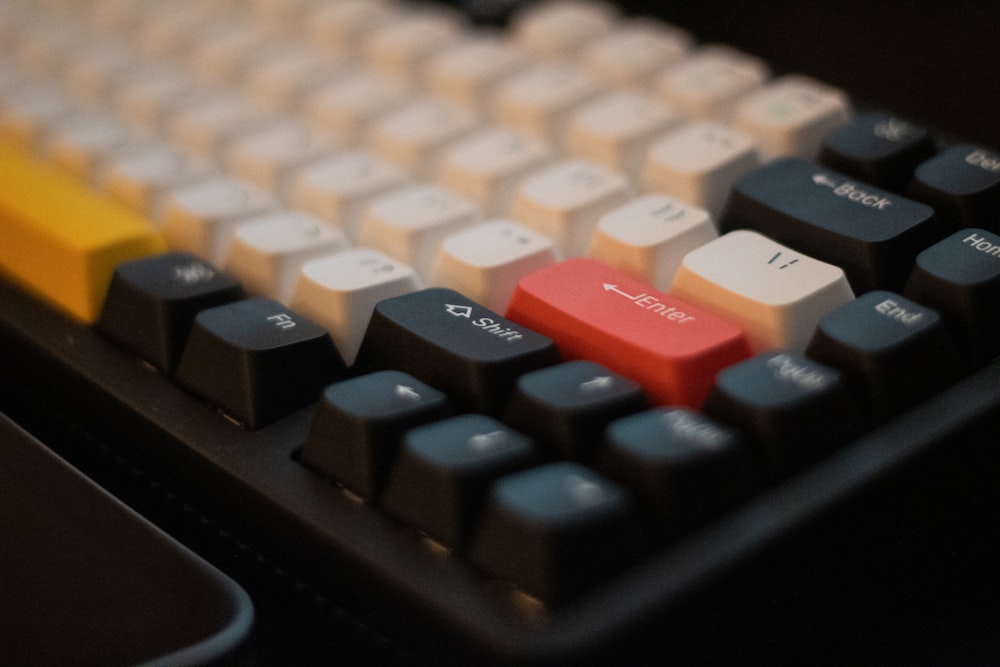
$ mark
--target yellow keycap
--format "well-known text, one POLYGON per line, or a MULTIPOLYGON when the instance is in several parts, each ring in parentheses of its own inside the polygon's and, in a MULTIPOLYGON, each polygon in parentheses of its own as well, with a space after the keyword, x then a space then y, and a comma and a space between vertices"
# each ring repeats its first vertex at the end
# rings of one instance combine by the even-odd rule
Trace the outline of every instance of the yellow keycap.
POLYGON ((159 234, 141 217, 120 205, 90 191, 66 174, 34 160, 13 146, 0 141, 0 271, 73 316, 86 322, 93 322, 98 316, 114 267, 123 261, 164 251, 166 247, 159 234))

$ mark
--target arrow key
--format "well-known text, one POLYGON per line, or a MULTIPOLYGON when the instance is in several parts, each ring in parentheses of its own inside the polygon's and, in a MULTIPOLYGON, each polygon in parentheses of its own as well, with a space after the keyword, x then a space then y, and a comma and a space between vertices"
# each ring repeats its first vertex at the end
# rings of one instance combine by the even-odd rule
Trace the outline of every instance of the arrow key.
POLYGON ((491 484, 500 477, 532 465, 536 459, 534 446, 530 438, 485 415, 466 414, 416 428, 405 435, 398 462, 391 473, 383 501, 386 511, 452 548, 458 548, 464 541, 485 501, 491 484))
POLYGON ((301 452, 301 460, 319 473, 333 479, 366 499, 373 500, 378 496, 394 462, 403 433, 414 427, 449 415, 452 411, 445 395, 407 374, 396 371, 383 371, 353 378, 331 385, 325 390, 307 440, 301 452))
POLYGON ((646 406, 646 398, 638 384, 593 362, 585 361, 572 361, 525 374, 519 379, 515 393, 508 407, 506 421, 514 427, 537 438, 544 445, 553 449, 562 457, 587 460, 601 441, 605 426, 611 421, 642 409, 646 406))

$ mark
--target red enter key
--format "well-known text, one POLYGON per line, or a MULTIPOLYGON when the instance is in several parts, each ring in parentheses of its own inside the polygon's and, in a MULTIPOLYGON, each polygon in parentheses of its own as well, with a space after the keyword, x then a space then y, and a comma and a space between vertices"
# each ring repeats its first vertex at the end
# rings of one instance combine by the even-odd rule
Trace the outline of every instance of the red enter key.
POLYGON ((595 260, 572 259, 532 273, 519 281, 508 309, 506 317, 553 339, 565 357, 590 359, 635 380, 658 402, 698 407, 708 392, 718 371, 750 356, 750 348, 739 327, 651 287, 595 260))

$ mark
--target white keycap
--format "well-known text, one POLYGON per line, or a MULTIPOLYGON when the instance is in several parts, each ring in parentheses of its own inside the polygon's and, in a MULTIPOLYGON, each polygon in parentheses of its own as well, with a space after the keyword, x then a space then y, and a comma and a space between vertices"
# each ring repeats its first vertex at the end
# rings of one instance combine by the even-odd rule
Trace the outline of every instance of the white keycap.
POLYGON ((36 82, 23 85, 18 87, 0 100, 0 136, 30 150, 34 150, 41 147, 45 135, 51 126, 59 120, 68 116, 76 110, 74 103, 61 89, 48 83, 36 82))
POLYGON ((292 48, 268 55, 252 64, 246 75, 248 89, 254 98, 275 109, 288 110, 296 109, 305 98, 314 91, 344 78, 349 70, 347 58, 329 53, 322 54, 298 48, 292 48))
POLYGON ((297 173, 291 185, 290 199, 293 206, 340 226, 352 241, 356 241, 362 215, 370 202, 377 196, 405 183, 407 176, 402 168, 363 151, 350 151, 306 167, 297 173))
POLYGON ((578 0, 548 2, 526 10, 517 16, 513 28, 514 39, 521 45, 537 54, 551 56, 566 55, 582 47, 612 29, 616 15, 611 5, 599 2, 586 2, 578 0))
POLYGON ((588 70, 612 85, 633 87, 644 86, 650 83, 655 75, 681 60, 689 51, 693 42, 691 36, 686 32, 658 21, 636 20, 620 26, 587 46, 582 54, 588 70))
POLYGON ((287 188, 293 173, 304 166, 332 156, 341 148, 340 142, 327 135, 320 134, 302 123, 289 121, 266 127, 260 131, 248 134, 234 141, 227 151, 224 161, 229 171, 283 197, 287 195, 287 188))
POLYGON ((136 29, 131 32, 132 42, 137 49, 154 58, 183 58, 191 53, 191 47, 207 36, 209 37, 223 28, 213 16, 209 3, 187 3, 157 2, 144 5, 141 14, 135 22, 136 29))
POLYGON ((346 51, 354 49, 365 36, 377 27, 385 26, 399 19, 402 10, 394 3, 381 0, 341 0, 337 2, 322 2, 306 8, 303 24, 307 32, 308 38, 312 46, 320 50, 331 49, 346 51))
POLYGON ((381 156, 402 166, 417 175, 426 175, 434 170, 443 151, 451 144, 471 133, 480 126, 479 114, 469 109, 436 99, 422 99, 404 106, 378 120, 372 125, 369 144, 373 151, 381 156))
POLYGON ((853 299, 853 294, 841 269, 801 254, 752 231, 738 229, 704 245, 686 256, 677 272, 671 290, 672 294, 732 321, 743 329, 752 347, 756 352, 779 348, 803 352, 820 318, 831 310, 853 299))
POLYGON ((74 58, 66 66, 63 78, 71 94, 88 103, 105 104, 113 89, 128 70, 136 66, 136 55, 131 48, 120 42, 108 40, 94 43, 74 54, 74 58))
POLYGON ((372 313, 378 301, 418 290, 423 286, 412 268, 374 249, 358 248, 308 262, 303 267, 291 300, 291 307, 329 330, 339 352, 348 365, 353 364, 372 313))
POLYGON ((567 152, 576 157, 590 160, 622 172, 631 177, 638 175, 644 157, 651 143, 666 131, 682 122, 683 116, 673 109, 645 94, 635 91, 622 91, 606 94, 583 106, 570 116, 565 143, 567 152))
POLYGON ((471 225, 479 219, 480 213, 473 203, 439 186, 424 184, 419 184, 392 191, 373 200, 362 221, 359 240, 360 245, 375 247, 412 266, 422 278, 427 276, 432 262, 444 237, 471 225))
POLYGON ((499 313, 505 312, 518 280, 529 273, 554 263, 559 259, 552 239, 511 220, 495 220, 480 224, 445 238, 432 266, 429 284, 453 289, 499 313))
POLYGON ((747 136, 734 132, 724 125, 708 121, 683 126, 656 141, 649 149, 642 171, 642 183, 647 190, 669 194, 690 204, 708 210, 714 219, 718 218, 733 183, 741 176, 759 163, 758 155, 753 141, 747 136))
POLYGON ((113 94, 113 105, 126 120, 152 130, 157 131, 161 129, 172 111, 181 104, 190 105, 217 94, 209 91, 199 84, 183 70, 167 64, 158 63, 138 66, 127 72, 125 78, 113 94))
POLYGON ((524 68, 528 60, 528 54, 511 43, 495 35, 478 35, 446 50, 431 58, 426 67, 427 89, 435 95, 447 100, 470 107, 481 108, 487 104, 499 82, 524 68))
POLYGON ((686 254, 718 236, 708 212, 662 194, 647 194, 605 214, 598 222, 588 249, 588 256, 598 259, 663 291, 668 290, 678 267, 686 254))
POLYGON ((525 177, 552 161, 553 151, 549 144, 509 128, 493 128, 480 131, 453 145, 442 157, 439 173, 439 182, 477 203, 483 211, 493 215, 505 215, 508 211, 517 187, 525 177))
POLYGON ((342 231, 308 214, 291 211, 278 211, 271 214, 249 220, 236 228, 230 242, 228 255, 224 265, 225 269, 240 280, 249 292, 265 295, 288 304, 302 267, 306 262, 349 249, 349 243, 342 231))
POLYGON ((146 149, 112 158, 97 177, 102 189, 115 198, 155 221, 159 220, 161 201, 165 193, 174 188, 202 181, 215 175, 216 171, 208 162, 164 145, 160 145, 146 149))
POLYGON ((305 107, 310 120, 320 128, 346 139, 357 139, 365 136, 370 125, 381 116, 398 108, 411 99, 411 89, 408 83, 400 80, 363 73, 359 73, 344 80, 318 90, 306 100, 305 107))
POLYGON ((727 120, 739 98, 762 85, 769 76, 769 69, 761 60, 727 47, 712 45, 704 48, 668 70, 656 82, 658 95, 693 118, 727 120))
POLYGON ((43 150, 46 158, 86 183, 96 183, 96 178, 103 166, 114 157, 152 147, 154 141, 151 135, 131 127, 115 117, 99 111, 86 111, 72 114, 55 123, 52 127, 43 150))
POLYGON ((612 209, 625 203, 630 195, 627 182, 623 175, 590 162, 575 160, 558 163, 546 168, 522 182, 512 206, 512 217, 521 222, 552 238, 563 255, 567 257, 583 256, 594 227, 601 216, 612 209))
POLYGON ((167 245, 173 249, 192 252, 220 266, 224 263, 232 235, 238 225, 247 220, 276 209, 278 203, 268 193, 241 180, 228 177, 219 177, 200 183, 175 189, 168 194, 164 200, 162 218, 162 229, 167 245))
POLYGON ((427 9, 406 14, 386 26, 377 28, 364 38, 361 48, 366 63, 377 72, 388 76, 409 79, 418 76, 423 65, 431 56, 456 43, 463 36, 463 27, 455 14, 441 10, 427 9))
POLYGON ((50 16, 39 20, 29 21, 20 28, 14 39, 13 50, 17 64, 27 72, 40 76, 58 75, 72 59, 74 52, 86 43, 86 37, 72 21, 63 20, 50 16))
POLYGON ((168 133, 172 140, 187 150, 210 159, 221 159, 229 144, 242 136, 258 131, 275 122, 275 116, 240 96, 222 94, 213 99, 201 101, 190 106, 175 108, 168 122, 168 133))
POLYGON ((777 80, 742 99, 737 107, 732 120, 734 128, 755 138, 765 160, 794 155, 809 158, 814 158, 823 139, 830 131, 850 120, 850 107, 847 97, 839 90, 802 76, 787 76, 777 80))
POLYGON ((190 70, 199 80, 216 85, 223 85, 239 79, 248 68, 259 58, 279 53, 283 45, 271 35, 259 30, 256 26, 235 22, 228 22, 217 31, 200 39, 187 56, 190 70))
POLYGON ((559 140, 564 132, 566 120, 573 111, 602 92, 602 87, 595 78, 573 65, 562 62, 540 64, 506 81, 498 87, 494 99, 496 118, 499 123, 520 129, 539 138, 559 140))

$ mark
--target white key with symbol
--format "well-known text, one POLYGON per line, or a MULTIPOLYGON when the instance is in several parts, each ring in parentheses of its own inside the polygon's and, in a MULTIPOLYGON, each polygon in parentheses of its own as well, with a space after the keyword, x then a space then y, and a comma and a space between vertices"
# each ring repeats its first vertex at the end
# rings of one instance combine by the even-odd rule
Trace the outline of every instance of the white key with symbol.
POLYGON ((497 313, 505 312, 517 282, 522 276, 556 262, 558 257, 553 240, 511 220, 493 220, 454 234, 445 238, 431 267, 429 285, 452 288, 497 313))
POLYGON ((820 318, 833 309, 852 300, 854 296, 842 269, 799 253, 753 231, 737 230, 724 235, 687 254, 677 272, 670 294, 731 320, 743 329, 755 352, 778 348, 803 352, 820 318))
POLYGON ((506 215, 517 187, 526 176, 552 161, 554 152, 548 143, 509 128, 491 128, 476 133, 458 142, 448 149, 442 158, 437 179, 445 186, 473 200, 486 212, 496 215, 506 215))
POLYGON ((362 221, 359 239, 359 244, 375 247, 400 260, 411 265, 421 277, 426 278, 433 260, 443 239, 448 235, 470 226, 478 220, 480 213, 473 203, 439 186, 430 184, 418 184, 393 191, 373 200, 362 221))
POLYGON ((172 249, 188 251, 203 257, 219 266, 224 262, 231 237, 237 226, 248 219, 270 211, 277 207, 277 202, 269 193, 239 179, 223 176, 171 191, 164 201, 162 218, 164 238, 172 249))
POLYGON ((356 241, 362 216, 369 203, 377 196, 406 183, 407 175, 402 168, 364 151, 352 151, 339 154, 306 167, 297 173, 290 187, 289 199, 292 205, 342 227, 352 241, 356 241))
POLYGON ((646 190, 665 193, 708 211, 717 220, 733 183, 741 176, 759 163, 756 147, 751 137, 733 131, 725 125, 711 121, 702 121, 680 127, 654 142, 647 153, 642 169, 642 183, 646 190))
POLYGON ((676 106, 693 118, 726 120, 731 114, 738 99, 761 86, 771 74, 763 61, 728 47, 709 45, 665 72, 656 82, 657 93, 666 101, 676 106))
POLYGON ((260 186, 276 192, 281 196, 285 194, 290 176, 297 169, 326 157, 331 157, 341 146, 339 141, 315 131, 302 122, 288 121, 247 135, 234 142, 227 152, 225 162, 231 172, 260 186))
POLYGON ((225 269, 240 280, 248 291, 265 295, 288 304, 302 266, 308 261, 348 249, 349 243, 341 230, 305 213, 290 211, 279 211, 268 215, 250 220, 236 229, 231 242, 225 269))
POLYGON ((588 255, 652 285, 660 291, 667 291, 678 267, 686 254, 717 237, 717 232, 707 211, 689 205, 663 194, 647 194, 603 215, 593 233, 588 255))
POLYGON ((623 175, 596 164, 579 159, 555 164, 530 177, 521 184, 511 210, 512 217, 554 239, 564 257, 583 256, 593 229, 601 215, 627 201, 629 196, 628 183, 623 175))
POLYGON ((422 284, 412 267, 396 260, 375 249, 357 248, 308 262, 302 267, 301 274, 291 299, 291 308, 325 327, 329 330, 339 352, 348 365, 353 364, 375 305, 381 300, 421 289, 422 284))
POLYGON ((813 159, 824 137, 831 131, 849 120, 850 106, 847 96, 839 90, 803 76, 790 75, 780 78, 741 100, 734 113, 732 121, 734 129, 754 137, 757 142, 764 160, 793 155, 813 159))
POLYGON ((565 143, 567 152, 576 157, 593 161, 631 176, 637 175, 648 148, 659 135, 682 122, 683 116, 676 110, 642 93, 630 91, 619 91, 602 96, 578 109, 570 118, 565 143))

